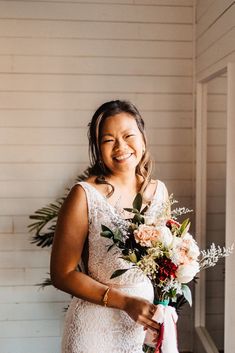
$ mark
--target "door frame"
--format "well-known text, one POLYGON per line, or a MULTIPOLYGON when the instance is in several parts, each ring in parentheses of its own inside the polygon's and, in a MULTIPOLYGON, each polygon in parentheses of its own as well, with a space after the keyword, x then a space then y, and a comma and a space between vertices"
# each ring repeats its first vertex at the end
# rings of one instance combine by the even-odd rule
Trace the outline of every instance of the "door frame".
MULTIPOLYGON (((235 107, 235 63, 230 63, 223 68, 200 81, 197 82, 196 91, 197 98, 196 111, 196 207, 196 238, 200 248, 205 248, 206 230, 206 179, 207 173, 206 169, 207 163, 207 83, 211 80, 227 72, 227 135, 226 158, 226 229, 225 242, 226 246, 231 246, 234 240, 234 221, 233 223, 235 208, 235 107)), ((195 330, 194 353, 219 353, 210 335, 205 326, 205 307, 206 303, 205 292, 205 274, 203 270, 200 274, 200 279, 195 287, 195 311, 194 324, 195 330)), ((226 257, 225 276, 225 353, 230 353, 235 351, 235 342, 234 338, 235 324, 235 312, 233 307, 233 298, 235 291, 235 279, 233 275, 235 266, 235 256, 226 257), (231 316, 231 310, 234 312, 231 316)))

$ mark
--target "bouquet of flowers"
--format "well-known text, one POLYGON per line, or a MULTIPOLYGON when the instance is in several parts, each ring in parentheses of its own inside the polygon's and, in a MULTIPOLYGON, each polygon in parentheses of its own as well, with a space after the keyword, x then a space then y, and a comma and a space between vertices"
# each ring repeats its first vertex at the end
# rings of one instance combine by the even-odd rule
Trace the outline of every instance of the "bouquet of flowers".
MULTIPOLYGON (((124 209, 134 216, 127 220, 128 224, 128 230, 125 235, 118 229, 111 230, 103 224, 101 236, 112 239, 112 244, 109 248, 116 246, 121 249, 121 257, 128 262, 133 264, 132 268, 124 269, 118 269, 112 274, 111 279, 121 275, 134 267, 141 269, 148 277, 151 281, 153 285, 155 293, 155 304, 159 304, 153 319, 160 323, 160 331, 158 341, 155 352, 177 353, 176 325, 177 317, 175 310, 172 306, 168 306, 169 301, 176 302, 178 296, 183 295, 190 305, 192 304, 191 292, 187 284, 194 279, 197 273, 201 270, 215 265, 220 258, 227 256, 233 251, 233 245, 229 248, 222 248, 213 244, 207 251, 201 251, 193 237, 189 232, 190 222, 188 218, 181 223, 177 222, 177 217, 192 211, 186 208, 176 208, 171 211, 171 206, 177 202, 171 195, 167 201, 162 204, 157 213, 153 214, 147 212, 148 208, 147 206, 142 210, 142 195, 138 193, 133 203, 133 208, 124 209)), ((146 344, 152 346, 153 338, 151 332, 147 332, 146 340, 146 344)))

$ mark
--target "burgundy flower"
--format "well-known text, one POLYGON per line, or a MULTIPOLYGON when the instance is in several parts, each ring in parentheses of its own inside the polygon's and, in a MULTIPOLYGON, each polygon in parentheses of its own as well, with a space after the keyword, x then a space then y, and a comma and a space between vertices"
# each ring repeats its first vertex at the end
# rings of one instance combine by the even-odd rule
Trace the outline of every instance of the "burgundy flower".
POLYGON ((170 259, 166 258, 159 258, 157 262, 158 266, 159 266, 158 271, 158 277, 160 281, 164 281, 168 278, 176 278, 176 271, 178 267, 178 266, 173 263, 170 259))
POLYGON ((170 228, 171 230, 172 228, 173 227, 179 228, 181 226, 180 223, 172 219, 171 219, 166 222, 166 226, 170 228))

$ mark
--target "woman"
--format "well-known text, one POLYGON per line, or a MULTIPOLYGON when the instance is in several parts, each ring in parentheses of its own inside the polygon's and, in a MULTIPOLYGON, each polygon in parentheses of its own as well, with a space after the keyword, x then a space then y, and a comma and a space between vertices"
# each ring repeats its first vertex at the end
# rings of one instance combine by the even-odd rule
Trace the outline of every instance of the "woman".
POLYGON ((120 249, 112 248, 109 252, 110 240, 100 236, 102 223, 111 228, 120 227, 124 233, 127 229, 126 215, 122 208, 131 207, 136 194, 141 191, 145 203, 149 203, 151 212, 163 202, 167 194, 166 188, 162 182, 151 180, 151 162, 146 146, 146 139, 143 120, 135 106, 129 102, 117 100, 105 103, 96 111, 89 126, 89 139, 91 163, 90 175, 86 182, 77 183, 71 190, 61 209, 58 219, 52 251, 51 260, 51 276, 54 286, 74 296, 67 313, 62 346, 62 353, 141 353, 145 334, 145 329, 149 328, 157 332, 159 325, 151 319, 156 309, 153 303, 153 290, 151 282, 140 270, 135 268, 119 277, 110 279, 113 272, 118 269, 128 267, 126 261, 120 258, 120 249), (81 258, 84 253, 88 254, 87 274, 77 270, 81 258))

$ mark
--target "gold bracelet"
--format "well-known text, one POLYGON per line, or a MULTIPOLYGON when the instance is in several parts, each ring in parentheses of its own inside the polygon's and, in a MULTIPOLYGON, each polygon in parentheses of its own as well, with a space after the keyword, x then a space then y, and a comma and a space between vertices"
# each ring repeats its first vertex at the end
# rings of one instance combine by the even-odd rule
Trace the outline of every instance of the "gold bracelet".
POLYGON ((105 292, 103 297, 102 302, 105 308, 107 306, 108 300, 108 294, 111 288, 109 287, 108 287, 105 292))

